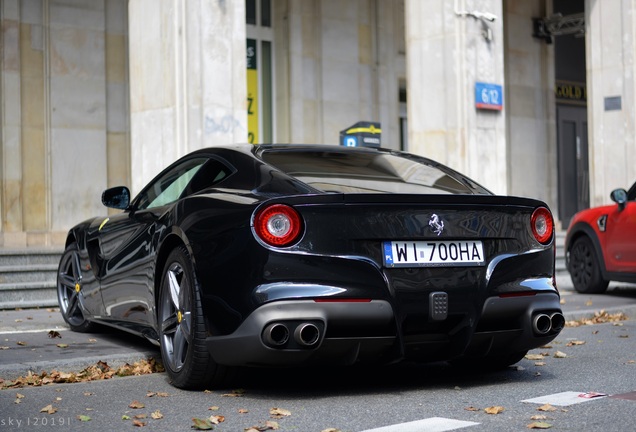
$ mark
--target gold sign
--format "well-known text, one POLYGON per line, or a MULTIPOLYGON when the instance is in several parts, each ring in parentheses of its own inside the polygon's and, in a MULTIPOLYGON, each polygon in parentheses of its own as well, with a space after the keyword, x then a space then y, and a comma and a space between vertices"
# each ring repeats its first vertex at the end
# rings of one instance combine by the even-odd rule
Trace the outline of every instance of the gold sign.
POLYGON ((564 81, 557 81, 555 84, 555 96, 558 103, 568 103, 580 105, 586 105, 587 99, 586 87, 584 83, 580 83, 564 81))

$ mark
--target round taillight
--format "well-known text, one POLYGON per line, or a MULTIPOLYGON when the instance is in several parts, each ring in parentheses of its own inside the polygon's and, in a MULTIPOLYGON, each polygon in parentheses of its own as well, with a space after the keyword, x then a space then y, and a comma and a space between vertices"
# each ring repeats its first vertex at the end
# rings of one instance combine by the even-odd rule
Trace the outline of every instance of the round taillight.
POLYGON ((296 210, 289 206, 281 204, 274 204, 258 211, 255 216, 254 221, 254 229, 259 238, 269 245, 280 247, 288 246, 298 239, 302 228, 302 221, 300 216, 296 210))
POLYGON ((531 217, 531 226, 532 232, 535 237, 541 244, 548 244, 552 238, 554 227, 553 219, 550 211, 544 207, 538 207, 533 213, 531 217))

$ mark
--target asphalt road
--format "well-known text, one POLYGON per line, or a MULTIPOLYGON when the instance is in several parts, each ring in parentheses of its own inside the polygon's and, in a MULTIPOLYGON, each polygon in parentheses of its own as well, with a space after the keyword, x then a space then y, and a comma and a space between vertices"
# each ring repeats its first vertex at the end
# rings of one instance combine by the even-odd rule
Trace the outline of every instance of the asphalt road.
MULTIPOLYGON (((547 422, 552 430, 619 431, 633 430, 633 419, 636 412, 636 311, 636 285, 612 284, 607 294, 590 296, 575 294, 566 278, 558 277, 566 320, 576 320, 590 316, 602 309, 612 312, 622 311, 633 318, 627 321, 566 328, 551 346, 530 352, 535 355, 544 354, 541 360, 524 359, 515 367, 496 373, 462 372, 443 364, 404 364, 379 368, 245 370, 233 388, 208 392, 181 391, 171 386, 164 373, 71 384, 59 384, 0 391, 0 430, 133 430, 134 415, 146 416, 136 420, 152 430, 191 430, 194 418, 208 418, 213 415, 224 416, 225 420, 214 428, 219 431, 242 431, 252 426, 266 428, 266 421, 276 421, 284 431, 321 431, 331 428, 352 432, 370 431, 382 427, 392 427, 377 432, 405 432, 449 430, 483 431, 526 430, 532 422, 547 422), (556 410, 548 412, 536 411, 543 403, 521 401, 545 396, 556 410), (290 415, 275 419, 270 414, 271 408, 280 408, 290 415), (577 397, 590 391, 609 395, 590 399, 577 397), (486 408, 499 406, 504 410, 498 414, 486 414, 486 408), (225 396, 239 387, 246 389, 242 396, 225 396), (39 411, 49 405, 56 411, 52 414, 39 411), (136 400, 145 406, 137 409, 129 407, 136 400), (158 410, 163 417, 155 420, 150 415, 158 410), (546 415, 545 420, 532 420, 534 415, 546 415), (89 417, 87 423, 77 419, 81 415, 89 417)), ((45 310, 0 311, 0 348, 0 378, 9 379, 32 371, 57 370, 78 371, 101 360, 113 367, 149 356, 159 357, 157 348, 142 339, 109 329, 97 334, 76 334, 65 329, 58 312, 45 310), (57 330, 62 338, 48 338, 50 330, 57 330)))

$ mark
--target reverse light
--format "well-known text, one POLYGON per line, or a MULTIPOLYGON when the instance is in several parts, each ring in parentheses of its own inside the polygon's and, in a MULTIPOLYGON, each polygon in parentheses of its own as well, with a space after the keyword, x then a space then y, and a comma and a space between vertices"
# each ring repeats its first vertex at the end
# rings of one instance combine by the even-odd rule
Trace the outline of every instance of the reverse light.
POLYGON ((254 229, 259 238, 271 246, 282 247, 289 246, 299 238, 302 228, 302 220, 297 211, 288 205, 280 204, 274 204, 258 211, 255 216, 254 221, 254 229))
POLYGON ((531 217, 531 226, 532 232, 535 237, 541 244, 548 244, 552 238, 554 227, 553 219, 550 211, 544 207, 538 207, 533 213, 531 217))

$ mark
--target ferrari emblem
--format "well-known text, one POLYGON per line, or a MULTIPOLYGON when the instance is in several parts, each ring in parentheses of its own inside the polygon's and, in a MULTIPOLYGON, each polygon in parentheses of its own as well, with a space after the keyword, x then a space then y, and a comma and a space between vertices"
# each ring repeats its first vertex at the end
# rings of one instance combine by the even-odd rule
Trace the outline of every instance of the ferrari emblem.
POLYGON ((434 214, 431 217, 430 221, 429 219, 429 225, 431 228, 433 232, 439 236, 443 232, 444 226, 444 222, 439 219, 438 215, 434 214))
POLYGON ((80 291, 81 287, 79 283, 76 283, 75 286, 75 290, 78 294, 80 291))
POLYGON ((177 322, 179 323, 181 322, 183 317, 181 311, 177 311, 177 322))

